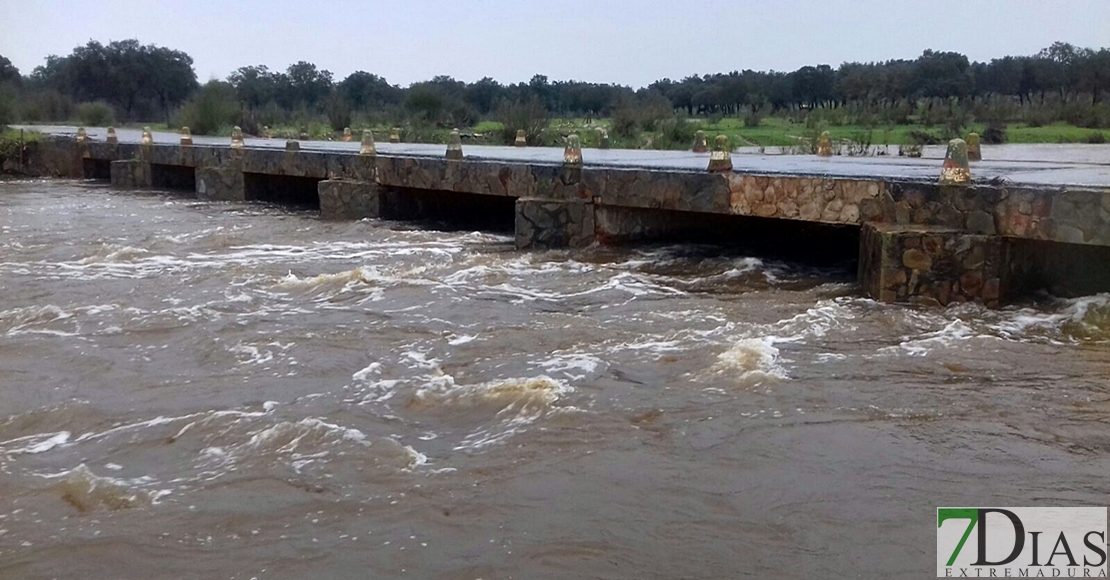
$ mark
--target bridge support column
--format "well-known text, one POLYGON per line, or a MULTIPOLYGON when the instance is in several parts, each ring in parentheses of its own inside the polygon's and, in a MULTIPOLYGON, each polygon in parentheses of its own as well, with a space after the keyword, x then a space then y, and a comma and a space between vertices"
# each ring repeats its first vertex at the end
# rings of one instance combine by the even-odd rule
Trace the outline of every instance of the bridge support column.
POLYGON ((241 167, 235 165, 218 167, 197 167, 195 171, 196 193, 198 199, 216 201, 246 201, 244 177, 241 167))
POLYGON ((866 294, 872 298, 887 303, 905 302, 929 305, 944 305, 971 301, 994 307, 1007 298, 1009 287, 1010 257, 1009 246, 1003 238, 995 235, 974 234, 946 227, 903 224, 869 223, 863 225, 860 241, 859 281, 866 294))
POLYGON ((322 219, 347 220, 355 220, 365 218, 378 218, 381 214, 381 199, 378 186, 372 182, 341 179, 320 180, 318 187, 321 215, 322 219))
POLYGON ((115 160, 110 163, 110 182, 113 187, 125 189, 152 188, 152 171, 150 163, 139 159, 115 160))
POLYGON ((595 241, 595 209, 593 203, 585 200, 564 200, 529 198, 521 198, 516 201, 515 236, 517 249, 534 248, 538 249, 571 247, 576 248, 588 246, 595 241))

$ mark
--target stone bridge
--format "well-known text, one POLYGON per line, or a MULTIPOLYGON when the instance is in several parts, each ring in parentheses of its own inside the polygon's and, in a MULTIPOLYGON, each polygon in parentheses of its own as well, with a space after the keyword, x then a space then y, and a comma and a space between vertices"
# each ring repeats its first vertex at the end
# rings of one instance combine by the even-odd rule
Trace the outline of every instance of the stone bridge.
POLYGON ((199 138, 187 145, 172 134, 158 134, 141 143, 137 132, 121 131, 117 142, 107 142, 101 129, 79 139, 70 132, 36 144, 33 159, 46 172, 61 176, 108 179, 118 188, 165 188, 191 190, 199 199, 233 201, 266 200, 318 208, 325 219, 415 219, 464 213, 514 228, 518 248, 582 247, 594 243, 621 243, 664 238, 695 238, 711 229, 724 239, 779 234, 776 242, 819 252, 827 240, 848 235, 858 246, 859 280, 865 293, 882 301, 942 304, 975 300, 992 306, 1038 287, 1065 294, 1110 290, 1110 165, 1093 162, 1015 160, 973 163, 971 184, 940 185, 941 161, 926 159, 737 155, 725 171, 707 171, 711 153, 586 150, 580 163, 566 163, 563 149, 468 146, 461 159, 449 159, 441 145, 331 143, 248 139, 233 146, 227 139, 199 138))

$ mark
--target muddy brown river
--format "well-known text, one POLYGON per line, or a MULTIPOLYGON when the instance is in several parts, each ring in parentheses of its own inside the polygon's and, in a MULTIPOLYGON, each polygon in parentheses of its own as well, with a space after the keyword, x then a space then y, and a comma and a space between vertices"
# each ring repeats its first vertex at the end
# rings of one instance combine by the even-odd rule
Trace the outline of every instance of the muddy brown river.
POLYGON ((859 297, 850 268, 785 263, 722 246, 670 245, 518 253, 509 235, 388 221, 322 222, 312 213, 262 205, 204 203, 165 193, 122 193, 81 181, 0 181, 0 578, 258 579, 335 578, 535 579, 540 578, 928 578, 935 570, 935 507, 969 505, 1106 505, 1110 484, 1110 297, 1039 298, 995 312, 969 305, 944 310, 885 305, 859 297))

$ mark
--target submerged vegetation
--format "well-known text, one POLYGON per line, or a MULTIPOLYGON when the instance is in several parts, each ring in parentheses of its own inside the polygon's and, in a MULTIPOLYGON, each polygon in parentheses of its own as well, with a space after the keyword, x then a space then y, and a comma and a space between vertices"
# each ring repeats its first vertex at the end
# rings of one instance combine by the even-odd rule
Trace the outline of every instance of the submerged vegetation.
POLYGON ((396 127, 405 141, 440 142, 452 127, 459 127, 471 142, 510 144, 521 129, 530 145, 557 145, 568 132, 580 132, 585 146, 596 144, 601 129, 608 131, 614 147, 688 149, 697 130, 726 135, 733 144, 782 149, 810 149, 816 136, 827 129, 844 154, 864 154, 879 144, 914 146, 940 142, 975 129, 986 142, 1105 142, 1110 126, 1110 49, 1083 49, 1060 41, 1032 56, 1009 56, 977 63, 958 53, 927 50, 914 60, 808 66, 789 72, 743 70, 655 82, 639 90, 615 84, 555 81, 537 74, 528 81, 504 85, 488 77, 469 84, 443 75, 402 88, 375 74, 359 71, 337 81, 331 72, 302 61, 276 72, 263 65, 241 67, 224 79, 198 84, 189 54, 128 39, 104 45, 93 40, 64 57, 52 56, 26 77, 0 55, 0 123, 76 122, 91 126, 119 123, 189 126, 195 134, 228 134, 235 124, 247 133, 286 137, 334 138, 346 127, 384 132, 396 127))

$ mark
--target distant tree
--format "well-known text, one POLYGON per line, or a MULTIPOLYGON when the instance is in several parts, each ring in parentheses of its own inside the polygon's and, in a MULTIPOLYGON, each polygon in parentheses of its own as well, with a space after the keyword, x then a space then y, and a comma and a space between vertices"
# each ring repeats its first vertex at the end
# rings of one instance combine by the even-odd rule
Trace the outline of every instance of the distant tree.
POLYGON ((1024 71, 1023 80, 1030 93, 1039 93, 1042 100, 1047 92, 1058 92, 1062 97, 1066 91, 1066 77, 1063 65, 1060 62, 1039 56, 1028 60, 1024 71))
POLYGON ((504 98, 506 93, 505 88, 499 83, 490 77, 486 77, 468 86, 466 90, 466 101, 477 110, 480 114, 487 114, 493 111, 498 102, 504 98))
POLYGON ((337 87, 338 91, 354 109, 359 110, 390 104, 396 104, 400 102, 402 90, 391 85, 383 77, 363 71, 357 71, 344 79, 337 87))
MULTIPOLYGON (((926 50, 916 59, 842 63, 837 69, 825 64, 805 65, 791 72, 743 69, 657 81, 642 89, 614 84, 551 79, 539 73, 524 81, 505 85, 487 76, 471 84, 443 75, 402 88, 371 72, 358 71, 337 82, 331 73, 303 60, 278 73, 262 65, 239 67, 226 78, 237 100, 238 124, 303 122, 324 117, 337 129, 361 114, 378 122, 404 112, 410 120, 444 126, 473 124, 479 118, 500 116, 501 106, 541 103, 545 116, 619 116, 627 138, 644 129, 676 135, 680 132, 659 129, 659 123, 672 123, 674 113, 742 116, 746 123, 770 113, 801 121, 811 109, 846 108, 837 112, 818 111, 824 121, 855 124, 922 122, 934 125, 1008 119, 1028 120, 1030 104, 1040 106, 1038 123, 1060 120, 1091 127, 1110 127, 1107 109, 1100 104, 1110 90, 1110 51, 1057 42, 1031 56, 1005 56, 986 62, 973 62, 961 53, 926 50)), ((190 56, 179 51, 127 40, 102 44, 92 40, 66 56, 50 56, 26 78, 6 59, 0 56, 0 86, 23 101, 18 106, 21 116, 43 120, 69 117, 79 104, 103 101, 115 107, 117 117, 129 120, 169 115, 198 87, 190 56)), ((223 118, 226 86, 209 87, 209 101, 222 103, 210 118, 223 118)))
POLYGON ((1063 91, 1062 96, 1064 100, 1077 95, 1080 90, 1091 90, 1090 80, 1092 75, 1097 73, 1088 69, 1088 65, 1095 63, 1098 59, 1092 59, 1097 53, 1089 49, 1076 47, 1068 43, 1056 42, 1049 47, 1043 50, 1038 54, 1038 58, 1044 58, 1057 64, 1060 70, 1063 91))
POLYGON ((440 88, 432 83, 417 83, 410 87, 404 104, 405 108, 414 119, 425 122, 436 123, 441 120, 447 104, 445 96, 440 88))
POLYGON ((145 48, 150 69, 152 71, 150 88, 156 95, 162 110, 165 120, 169 121, 172 108, 183 101, 195 90, 197 84, 192 58, 184 52, 151 45, 145 48))
POLYGON ((1021 95, 1021 83, 1026 59, 1007 56, 1001 59, 994 59, 985 67, 978 84, 982 85, 981 90, 986 94, 1013 95, 1021 95))
POLYGON ((775 109, 780 109, 787 108, 793 102, 794 94, 794 90, 792 84, 793 78, 784 73, 772 71, 766 75, 768 90, 768 98, 770 102, 775 109))
POLYGON ((1101 103, 1104 94, 1110 92, 1110 49, 1103 49, 1096 51, 1087 51, 1075 64, 1077 76, 1077 86, 1079 90, 1091 93, 1092 103, 1101 103))
POLYGON ((0 83, 5 83, 9 82, 15 84, 19 84, 22 78, 18 69, 12 64, 10 60, 2 55, 0 55, 0 83))
POLYGON ((277 84, 277 77, 264 65, 240 67, 228 76, 228 81, 235 89, 239 102, 249 110, 254 110, 269 102, 274 98, 277 84))
POLYGON ((333 77, 330 71, 317 69, 316 65, 304 61, 300 61, 288 67, 284 78, 279 81, 279 87, 283 86, 290 93, 291 103, 295 106, 302 106, 314 109, 321 105, 330 94, 333 86, 333 77))
POLYGON ((835 100, 835 89, 836 73, 827 65, 820 65, 816 67, 810 66, 803 67, 792 73, 792 88, 797 103, 807 105, 811 108, 815 108, 820 104, 835 100))
POLYGON ((183 52, 152 45, 141 45, 138 40, 130 39, 104 45, 92 40, 84 46, 76 47, 69 56, 61 57, 50 55, 44 65, 36 68, 32 76, 36 83, 58 91, 79 101, 103 100, 113 104, 130 120, 140 112, 147 115, 157 112, 168 118, 170 109, 184 101, 197 86, 192 58, 183 52))
POLYGON ((912 96, 942 98, 968 96, 972 91, 972 78, 969 61, 966 56, 953 52, 938 52, 927 50, 915 61, 909 87, 912 96))
POLYGON ((844 63, 837 70, 834 88, 835 92, 841 100, 859 102, 868 105, 872 104, 882 96, 881 85, 881 70, 879 66, 872 63, 844 63))
POLYGON ((16 120, 16 87, 21 84, 22 79, 17 68, 6 58, 0 55, 0 128, 16 120))

